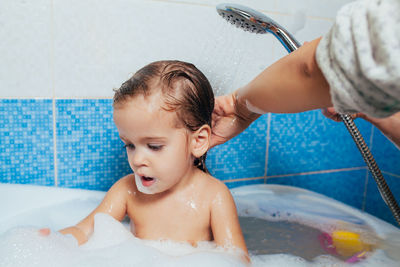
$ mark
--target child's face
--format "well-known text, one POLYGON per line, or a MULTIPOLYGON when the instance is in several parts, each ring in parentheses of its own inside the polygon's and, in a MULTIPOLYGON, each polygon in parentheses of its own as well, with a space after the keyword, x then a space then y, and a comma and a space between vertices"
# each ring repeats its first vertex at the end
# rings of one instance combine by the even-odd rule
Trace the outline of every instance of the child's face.
POLYGON ((160 193, 175 188, 174 186, 184 183, 186 177, 191 177, 193 170, 193 163, 194 157, 192 156, 190 143, 191 133, 185 129, 176 127, 177 118, 175 112, 168 112, 160 108, 163 104, 160 96, 155 93, 146 97, 141 95, 133 97, 114 109, 114 121, 118 129, 120 137, 126 146, 129 164, 135 175, 136 184, 139 191, 149 194, 160 193))

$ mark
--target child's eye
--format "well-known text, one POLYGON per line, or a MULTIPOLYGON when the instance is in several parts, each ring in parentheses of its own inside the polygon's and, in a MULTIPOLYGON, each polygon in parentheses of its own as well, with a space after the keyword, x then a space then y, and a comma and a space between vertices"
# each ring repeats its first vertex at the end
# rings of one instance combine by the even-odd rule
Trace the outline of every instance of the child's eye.
POLYGON ((133 149, 136 147, 132 144, 125 144, 123 147, 127 149, 133 149))
POLYGON ((163 146, 161 145, 148 144, 148 146, 147 144, 148 148, 152 150, 157 151, 161 150, 163 146))

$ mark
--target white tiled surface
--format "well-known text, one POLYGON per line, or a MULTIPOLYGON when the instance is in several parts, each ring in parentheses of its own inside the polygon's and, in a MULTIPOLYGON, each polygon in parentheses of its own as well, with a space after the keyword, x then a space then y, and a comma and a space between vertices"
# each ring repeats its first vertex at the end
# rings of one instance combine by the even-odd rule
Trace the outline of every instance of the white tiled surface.
MULTIPOLYGON (((267 39, 262 37, 258 43, 249 42, 259 37, 241 31, 231 26, 219 17, 213 7, 189 5, 162 2, 126 1, 122 0, 112 1, 98 1, 94 8, 90 3, 79 1, 67 2, 61 0, 55 3, 55 87, 57 97, 63 97, 77 96, 81 97, 100 96, 111 97, 113 93, 112 88, 119 87, 128 77, 132 73, 151 61, 163 59, 177 59, 192 62, 207 74, 210 80, 215 82, 216 86, 221 86, 220 75, 230 75, 230 81, 241 81, 248 71, 238 73, 238 68, 232 69, 232 65, 244 58, 244 49, 261 47, 263 51, 272 43, 267 39), (233 70, 237 75, 231 75, 233 70)), ((256 62, 247 67, 258 73, 258 63, 271 61, 270 55, 264 53, 264 55, 255 57, 256 62)))
POLYGON ((0 0, 0 97, 4 98, 9 97, 52 97, 51 64, 51 0, 39 0, 35 1, 15 0, 0 0))
POLYGON ((230 3, 237 4, 249 7, 262 11, 276 11, 276 4, 277 0, 159 0, 157 1, 176 2, 190 4, 205 5, 214 7, 219 4, 226 3, 230 3))
MULTIPOLYGON (((303 44, 304 42, 313 40, 319 37, 324 35, 330 28, 333 24, 333 20, 324 20, 307 17, 305 18, 305 22, 301 28, 296 28, 293 24, 296 20, 292 16, 282 15, 272 15, 273 19, 277 21, 284 27, 293 34, 293 36, 297 39, 300 44, 303 44)), ((277 60, 283 56, 287 55, 287 52, 281 44, 277 41, 273 44, 275 53, 274 56, 274 60, 277 60)))
MULTIPOLYGON (((152 61, 163 59, 177 59, 192 62, 203 71, 210 80, 218 95, 237 88, 248 82, 273 61, 286 54, 276 39, 270 35, 258 35, 247 33, 230 25, 218 16, 215 10, 215 4, 227 1, 199 0, 150 1, 146 0, 84 0, 39 0, 35 1, 19 0, 0 0, 0 98, 20 97, 92 98, 112 97, 113 93, 112 89, 117 87, 139 68, 152 61)), ((300 42, 313 39, 327 31, 338 8, 349 0, 306 0, 302 1, 288 0, 241 0, 232 2, 242 4, 263 11, 291 31, 297 30, 294 34, 300 42)))
POLYGON ((313 16, 321 18, 334 18, 337 12, 341 7, 347 3, 354 1, 352 0, 294 0, 276 0, 276 9, 275 11, 279 12, 292 14, 298 10, 304 11, 307 16, 313 16))

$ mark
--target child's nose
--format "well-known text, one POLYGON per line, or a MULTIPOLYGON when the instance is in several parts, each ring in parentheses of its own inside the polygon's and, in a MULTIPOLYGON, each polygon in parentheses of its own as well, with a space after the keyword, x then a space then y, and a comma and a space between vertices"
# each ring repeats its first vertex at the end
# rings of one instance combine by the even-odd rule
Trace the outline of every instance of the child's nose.
POLYGON ((140 166, 146 165, 147 163, 146 156, 145 158, 145 153, 144 153, 139 150, 137 150, 133 153, 132 158, 132 164, 137 167, 140 166))

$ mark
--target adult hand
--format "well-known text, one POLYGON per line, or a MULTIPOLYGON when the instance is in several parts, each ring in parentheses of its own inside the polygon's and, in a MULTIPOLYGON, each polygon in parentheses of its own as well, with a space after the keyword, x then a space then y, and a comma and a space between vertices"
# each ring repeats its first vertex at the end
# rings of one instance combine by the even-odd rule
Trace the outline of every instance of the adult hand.
POLYGON ((261 115, 248 111, 245 105, 240 104, 236 96, 237 92, 234 92, 231 94, 217 97, 215 100, 215 104, 214 109, 212 116, 212 132, 210 146, 211 147, 224 143, 237 135, 247 128, 252 122, 261 115))
MULTIPOLYGON (((338 122, 342 121, 342 120, 339 113, 333 108, 335 107, 327 107, 329 108, 325 108, 321 109, 322 114, 326 117, 335 121, 338 122)), ((361 117, 359 118, 366 118, 366 115, 362 113, 357 113, 350 116, 354 119, 361 117)))
MULTIPOLYGON (((353 119, 358 118, 362 118, 367 121, 368 121, 378 128, 388 139, 392 141, 397 148, 400 149, 400 111, 388 117, 384 118, 374 118, 367 115, 363 113, 357 113, 352 115, 353 119)), ((333 107, 322 109, 322 113, 327 117, 335 121, 341 121, 340 117, 333 107)))

